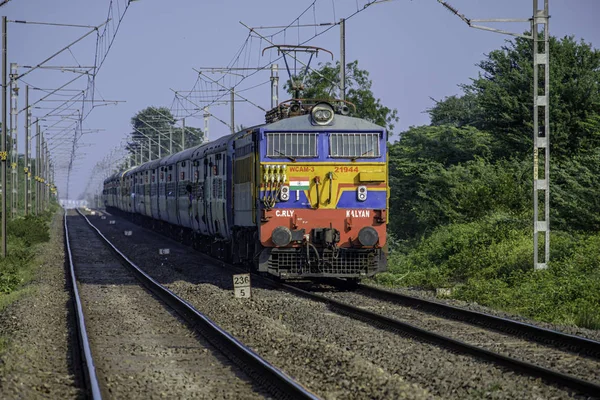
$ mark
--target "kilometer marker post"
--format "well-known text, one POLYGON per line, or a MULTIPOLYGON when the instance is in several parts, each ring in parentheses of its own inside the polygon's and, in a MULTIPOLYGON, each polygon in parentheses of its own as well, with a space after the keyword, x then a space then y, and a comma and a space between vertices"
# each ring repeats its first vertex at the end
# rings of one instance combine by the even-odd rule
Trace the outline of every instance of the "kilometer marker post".
POLYGON ((237 274, 233 275, 233 279, 234 293, 235 298, 251 298, 251 289, 250 274, 237 274))

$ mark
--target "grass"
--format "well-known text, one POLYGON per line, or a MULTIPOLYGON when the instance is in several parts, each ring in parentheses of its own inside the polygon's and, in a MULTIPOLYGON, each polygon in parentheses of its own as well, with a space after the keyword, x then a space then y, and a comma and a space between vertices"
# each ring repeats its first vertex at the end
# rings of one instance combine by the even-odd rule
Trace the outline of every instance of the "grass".
POLYGON ((25 285, 35 277, 35 258, 37 245, 49 240, 49 230, 48 223, 57 207, 53 207, 50 211, 38 217, 30 216, 9 221, 7 225, 7 257, 0 260, 0 311, 30 291, 25 285))
POLYGON ((453 289, 451 297, 479 304, 546 322, 577 326, 590 329, 600 329, 600 234, 578 234, 556 231, 552 232, 551 261, 547 270, 533 271, 533 253, 532 236, 528 219, 504 214, 496 214, 490 217, 474 222, 441 227, 415 245, 403 251, 392 252, 389 261, 389 272, 378 275, 375 279, 378 283, 391 286, 406 286, 432 290, 440 287, 453 289))
MULTIPOLYGON (((41 243, 48 241, 50 237, 48 224, 58 207, 54 205, 49 211, 38 217, 30 216, 13 220, 7 223, 7 257, 0 260, 0 312, 11 304, 33 292, 35 288, 26 284, 35 277, 36 267, 35 258, 37 246, 41 243)), ((0 336, 0 355, 8 344, 7 338, 0 336)))

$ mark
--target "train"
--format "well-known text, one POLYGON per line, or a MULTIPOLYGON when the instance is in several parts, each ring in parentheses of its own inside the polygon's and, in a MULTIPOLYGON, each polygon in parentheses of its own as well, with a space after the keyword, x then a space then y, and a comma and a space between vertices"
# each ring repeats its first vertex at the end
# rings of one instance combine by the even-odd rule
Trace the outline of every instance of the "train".
POLYGON ((155 230, 167 233, 201 251, 235 264, 244 264, 253 270, 283 279, 343 278, 354 283, 386 270, 388 251, 386 229, 388 223, 389 189, 386 129, 367 120, 350 116, 348 102, 295 100, 280 104, 266 114, 266 122, 159 159, 153 160, 109 176, 103 183, 103 202, 108 212, 121 213, 155 230))

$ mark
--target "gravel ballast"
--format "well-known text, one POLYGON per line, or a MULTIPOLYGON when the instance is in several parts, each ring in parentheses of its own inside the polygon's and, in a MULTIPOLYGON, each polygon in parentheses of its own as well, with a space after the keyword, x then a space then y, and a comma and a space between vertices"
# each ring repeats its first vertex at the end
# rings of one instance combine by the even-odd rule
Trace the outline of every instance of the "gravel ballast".
POLYGON ((457 307, 510 319, 538 326, 544 328, 582 337, 598 341, 600 341, 600 330, 596 330, 588 329, 576 326, 555 324, 538 321, 519 315, 494 309, 475 303, 470 303, 465 301, 436 296, 434 291, 418 289, 419 288, 394 288, 381 285, 370 282, 369 285, 378 288, 410 296, 421 298, 427 300, 433 300, 457 307))
POLYGON ((35 277, 26 287, 26 295, 0 312, 0 335, 7 341, 4 353, 0 355, 0 399, 26 399, 45 398, 60 399, 77 398, 82 395, 72 368, 70 332, 68 324, 69 302, 69 294, 65 286, 64 253, 62 215, 59 211, 53 218, 50 229, 51 241, 40 246, 35 262, 39 265, 35 277))
POLYGON ((494 398, 569 398, 571 394, 533 378, 519 375, 472 358, 455 354, 431 345, 374 328, 366 324, 333 313, 321 304, 306 300, 284 292, 254 285, 252 300, 237 300, 233 298, 231 276, 235 272, 225 269, 188 247, 182 246, 162 236, 146 230, 123 219, 117 218, 117 226, 111 225, 96 217, 92 220, 120 248, 151 275, 213 319, 276 366, 281 368, 317 394, 325 398, 494 398), (159 256, 158 248, 170 247, 170 256, 159 256), (124 237, 123 229, 135 231, 132 237, 124 237))
POLYGON ((132 399, 161 398, 250 399, 265 398, 265 392, 256 386, 236 367, 217 350, 185 325, 170 308, 164 305, 149 293, 131 274, 90 228, 83 218, 77 215, 70 215, 67 219, 70 240, 91 348, 101 389, 107 397, 132 399))
POLYGON ((326 297, 339 301, 414 325, 418 327, 514 358, 525 361, 567 374, 595 383, 600 384, 600 361, 595 358, 582 356, 565 350, 560 350, 551 346, 547 346, 511 335, 480 327, 454 320, 436 316, 410 307, 399 305, 373 298, 363 294, 359 291, 355 293, 330 291, 322 293, 326 297))

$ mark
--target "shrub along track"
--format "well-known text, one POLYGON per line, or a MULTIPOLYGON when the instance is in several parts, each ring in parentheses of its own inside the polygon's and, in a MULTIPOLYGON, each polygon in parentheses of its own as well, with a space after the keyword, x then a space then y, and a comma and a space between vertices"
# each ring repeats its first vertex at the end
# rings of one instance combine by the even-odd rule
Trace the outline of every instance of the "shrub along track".
POLYGON ((123 261, 97 234, 84 218, 71 211, 67 217, 68 234, 93 357, 102 394, 106 397, 131 398, 165 397, 174 398, 261 398, 268 397, 266 388, 277 397, 294 398, 315 398, 297 384, 251 352, 213 324, 186 304, 179 304, 177 297, 170 297, 168 291, 154 285, 151 279, 145 279, 130 266, 125 268, 123 261), (208 341, 191 330, 173 314, 173 309, 194 325, 195 329, 208 337, 208 341), (172 308, 166 307, 143 287, 138 280, 172 308), (221 352, 225 354, 243 368, 235 367, 221 352))
POLYGON ((577 396, 576 392, 543 383, 538 379, 517 374, 502 367, 416 340, 410 336, 402 336, 333 312, 335 308, 272 288, 270 283, 261 283, 254 277, 251 300, 233 300, 231 275, 237 271, 225 268, 218 262, 162 236, 117 217, 117 225, 110 225, 96 217, 91 217, 98 227, 116 242, 155 278, 222 325, 242 341, 324 398, 429 398, 437 396, 444 398, 544 398, 577 396), (157 255, 160 247, 170 247, 171 255, 157 255), (133 236, 127 238, 122 234, 125 229, 133 231, 133 236))

